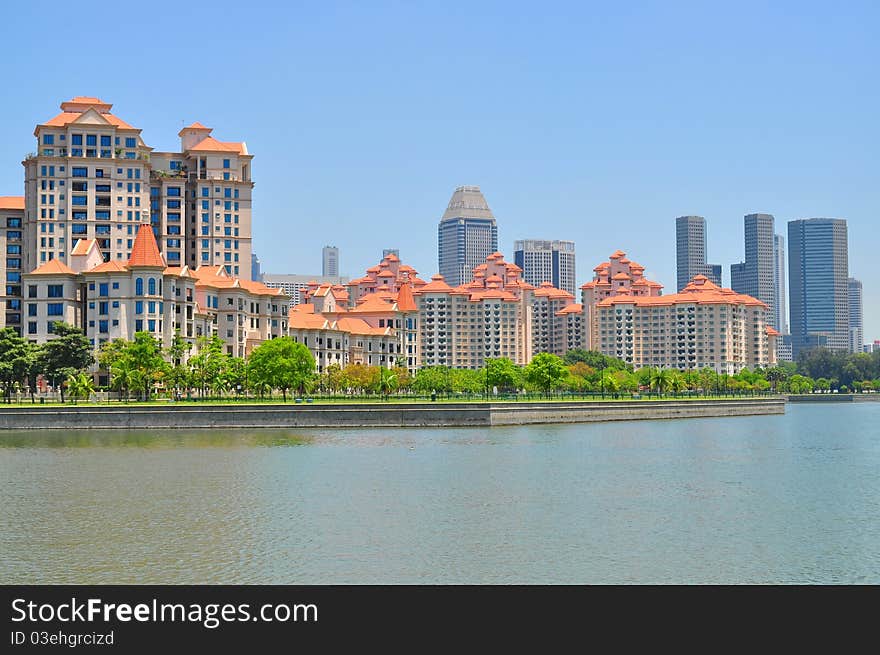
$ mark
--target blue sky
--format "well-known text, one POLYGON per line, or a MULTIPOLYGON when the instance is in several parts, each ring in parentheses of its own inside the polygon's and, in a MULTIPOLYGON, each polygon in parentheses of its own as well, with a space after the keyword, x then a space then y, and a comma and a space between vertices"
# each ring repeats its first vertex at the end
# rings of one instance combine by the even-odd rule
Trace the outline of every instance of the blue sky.
POLYGON ((33 126, 55 114, 59 102, 75 95, 94 95, 114 104, 114 113, 142 129, 146 142, 158 150, 174 149, 181 124, 201 120, 222 140, 245 140, 255 157, 254 246, 268 272, 320 273, 320 248, 327 243, 340 247, 342 273, 356 276, 380 259, 382 247, 395 247, 426 279, 437 270, 436 226, 455 185, 480 184, 498 220, 501 250, 511 259, 516 238, 559 238, 577 241, 579 281, 587 281, 595 264, 620 247, 671 291, 675 283, 674 218, 685 213, 707 217, 709 262, 723 264, 725 284, 729 284, 729 264, 743 258, 742 215, 755 211, 774 213, 780 233, 789 219, 818 216, 843 217, 849 220, 851 273, 865 282, 866 339, 880 338, 880 294, 871 265, 880 249, 878 163, 880 88, 879 4, 871 2, 741 2, 522 3, 436 2, 189 3, 150 8, 120 2, 105 17, 62 2, 50 10, 21 3, 5 8, 3 76, 8 101, 0 105, 4 165, 0 165, 0 195, 22 193, 22 156, 34 149, 33 126))

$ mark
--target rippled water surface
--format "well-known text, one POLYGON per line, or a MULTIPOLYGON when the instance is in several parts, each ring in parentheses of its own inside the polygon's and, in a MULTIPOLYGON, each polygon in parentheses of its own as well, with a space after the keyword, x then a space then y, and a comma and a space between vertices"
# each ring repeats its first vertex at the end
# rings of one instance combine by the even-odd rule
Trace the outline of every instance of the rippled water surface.
POLYGON ((269 430, 150 432, 0 432, 0 583, 732 583, 880 583, 880 403, 789 406, 784 416, 467 429, 269 430))

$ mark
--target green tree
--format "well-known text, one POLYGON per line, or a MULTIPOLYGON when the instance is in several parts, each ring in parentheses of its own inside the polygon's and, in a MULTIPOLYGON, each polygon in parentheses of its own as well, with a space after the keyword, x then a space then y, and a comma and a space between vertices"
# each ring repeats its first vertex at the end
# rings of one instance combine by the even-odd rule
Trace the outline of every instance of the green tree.
POLYGON ((384 367, 380 367, 378 379, 376 381, 376 390, 385 396, 386 400, 390 394, 394 392, 398 387, 398 378, 397 374, 394 370, 384 367))
POLYGON ((144 400, 149 400, 153 385, 162 378, 167 366, 163 357, 160 343, 150 332, 135 332, 134 340, 126 344, 124 357, 127 361, 130 371, 129 375, 132 388, 142 392, 144 400))
POLYGON ((75 405, 78 398, 88 400, 91 395, 94 391, 92 376, 86 373, 76 373, 68 376, 67 383, 67 387, 75 405))
POLYGON ((560 357, 549 353, 538 353, 525 368, 525 376, 528 381, 540 389, 548 396, 553 388, 559 387, 568 374, 568 370, 560 357))
POLYGON ((285 401, 288 390, 293 389, 304 390, 307 382, 313 375, 315 368, 315 362, 311 353, 305 345, 296 342, 293 338, 284 336, 265 341, 252 351, 248 363, 248 379, 265 382, 271 388, 281 389, 285 401))
POLYGON ((650 386, 652 390, 656 391, 661 395, 670 388, 671 377, 671 373, 668 369, 656 368, 651 370, 650 377, 650 386))
POLYGON ((196 347, 196 353, 190 358, 188 363, 193 383, 199 390, 199 395, 204 398, 207 390, 213 388, 215 381, 221 374, 226 365, 227 355, 224 342, 219 336, 213 335, 209 337, 202 336, 197 338, 196 347))
POLYGON ((595 369, 604 369, 609 368, 615 370, 626 370, 631 368, 627 363, 622 360, 606 355, 596 351, 589 351, 581 349, 573 349, 566 352, 564 358, 565 364, 570 366, 580 362, 584 363, 595 369))
POLYGON ((187 386, 190 375, 186 360, 193 347, 192 343, 183 337, 179 329, 176 329, 170 345, 167 349, 165 353, 171 363, 168 372, 168 381, 173 386, 175 397, 179 397, 181 393, 181 389, 187 386))
POLYGON ((448 368, 443 366, 434 366, 430 367, 423 367, 418 370, 412 382, 412 388, 419 393, 444 392, 450 392, 452 389, 452 377, 448 368))
POLYGON ((486 360, 486 374, 489 388, 496 387, 503 390, 516 390, 520 387, 521 373, 520 369, 510 358, 491 358, 486 360))
MULTIPOLYGON (((38 350, 26 340, 18 335, 14 328, 5 328, 0 331, 0 383, 3 387, 4 396, 7 402, 11 402, 11 395, 13 388, 17 385, 23 386, 25 379, 34 375, 35 368, 34 363, 38 355, 38 350)), ((30 380, 32 387, 34 380, 30 380)))
POLYGON ((63 403, 63 384, 57 384, 65 381, 71 375, 82 371, 94 363, 91 343, 80 328, 58 321, 53 324, 53 331, 54 337, 41 346, 39 357, 39 366, 44 374, 61 390, 61 399, 63 403))

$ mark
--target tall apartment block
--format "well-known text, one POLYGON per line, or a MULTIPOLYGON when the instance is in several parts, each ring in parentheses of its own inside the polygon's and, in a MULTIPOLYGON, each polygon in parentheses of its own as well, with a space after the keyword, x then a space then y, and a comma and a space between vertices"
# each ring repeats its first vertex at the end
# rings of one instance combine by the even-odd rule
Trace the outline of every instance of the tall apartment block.
POLYGON ((864 346, 863 300, 862 289, 862 281, 851 277, 847 279, 848 291, 849 315, 850 339, 850 352, 855 353, 863 352, 864 346))
POLYGON ((496 220, 481 191, 478 186, 461 186, 455 189, 447 208, 441 219, 438 230, 438 251, 439 271, 448 285, 456 286, 470 281, 473 270, 497 250, 498 237, 496 220))
POLYGON ((327 277, 338 277, 339 273, 339 250, 336 246, 323 246, 322 253, 322 276, 327 277))
MULTIPOLYGON (((141 222, 149 222, 165 262, 172 267, 222 266, 228 275, 249 277, 251 262, 251 157, 244 142, 221 142, 211 136, 212 130, 197 122, 179 131, 180 152, 157 152, 145 143, 140 130, 111 112, 112 105, 94 97, 76 97, 60 104, 61 113, 35 127, 37 149, 22 162, 25 172, 25 193, 21 232, 21 271, 31 271, 54 259, 66 264, 77 240, 94 240, 104 262, 127 263, 141 222)), ((6 290, 20 298, 20 285, 10 284, 6 290)))
MULTIPOLYGON (((776 290, 774 252, 774 217, 769 214, 754 213, 744 216, 744 228, 745 262, 731 265, 731 288, 738 293, 748 295, 761 301, 768 307, 770 319, 775 320, 776 290)), ((779 330, 779 326, 774 323, 773 328, 779 330)))
POLYGON ((787 300, 785 254, 785 240, 782 235, 776 234, 774 236, 773 256, 774 264, 774 298, 775 302, 774 307, 773 327, 783 335, 788 335, 787 300))
POLYGON ((847 223, 844 219, 828 218, 811 218, 789 221, 788 226, 789 256, 790 321, 793 356, 796 360, 800 351, 808 347, 823 346, 836 350, 847 351, 850 345, 848 288, 848 263, 847 223))
POLYGON ((681 216, 676 219, 677 282, 678 289, 682 290, 697 275, 704 275, 717 285, 721 286, 721 265, 711 264, 706 264, 706 222, 703 216, 681 216))
POLYGON ((523 269, 523 279, 528 283, 537 287, 546 282, 550 282, 553 287, 568 292, 574 298, 576 282, 575 255, 575 244, 571 241, 549 240, 516 240, 514 246, 514 263, 523 269))
POLYGON ((13 327, 21 336, 22 329, 21 318, 22 314, 21 289, 22 273, 27 271, 23 267, 24 244, 22 227, 24 222, 25 206, 24 198, 20 196, 1 196, 0 201, 0 252, 5 253, 0 259, 0 272, 5 280, 3 303, 4 309, 0 316, 0 328, 13 327))

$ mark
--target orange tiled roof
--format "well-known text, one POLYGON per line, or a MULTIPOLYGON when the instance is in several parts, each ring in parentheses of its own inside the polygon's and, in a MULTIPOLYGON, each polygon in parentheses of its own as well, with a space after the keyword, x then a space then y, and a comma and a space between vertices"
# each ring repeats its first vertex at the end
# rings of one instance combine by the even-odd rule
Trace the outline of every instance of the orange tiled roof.
POLYGON ((161 255, 151 226, 147 223, 142 223, 138 229, 128 262, 128 267, 160 267, 164 269, 166 267, 166 263, 161 255))
POLYGON ((91 247, 97 243, 95 239, 78 239, 75 244, 71 252, 71 256, 79 256, 88 254, 91 247))
POLYGON ((0 196, 0 210, 23 210, 25 207, 25 198, 22 196, 0 196))
POLYGON ((120 262, 115 260, 104 262, 85 272, 88 273, 98 273, 121 272, 125 272, 129 270, 125 265, 120 262))
POLYGON ((367 322, 362 319, 350 317, 345 317, 337 319, 336 323, 339 329, 354 334, 369 335, 367 336, 378 335, 385 335, 390 334, 390 328, 371 327, 367 322))
POLYGON ((417 307, 413 295, 412 290, 409 284, 403 284, 400 288, 397 295, 397 303, 398 311, 405 312, 410 312, 417 311, 417 307))
POLYGON ((426 293, 451 292, 452 288, 445 281, 443 276, 439 274, 434 274, 431 279, 431 282, 426 284, 419 289, 419 293, 426 293))
POLYGON ((712 282, 705 275, 697 275, 692 280, 680 293, 656 296, 631 296, 628 289, 626 294, 618 293, 618 295, 608 297, 599 302, 599 307, 607 307, 619 303, 633 304, 637 306, 685 304, 689 303, 704 304, 739 304, 753 306, 767 307, 764 303, 750 296, 743 294, 739 294, 730 289, 720 287, 712 282))
POLYGON ((190 125, 181 129, 178 134, 178 136, 183 136, 183 133, 187 130, 198 130, 210 132, 212 131, 212 128, 209 128, 197 121, 190 125))
POLYGON ((577 303, 573 303, 568 305, 561 310, 555 313, 558 316, 570 314, 578 314, 582 313, 583 309, 582 304, 577 303))
POLYGON ((61 274, 76 275, 76 272, 58 259, 52 259, 30 272, 33 275, 56 275, 61 274))
POLYGON ((767 326, 766 331, 767 335, 776 337, 780 335, 781 333, 771 326, 767 326))
POLYGON ((227 152, 234 152, 241 155, 246 154, 243 143, 239 142, 221 142, 209 136, 208 136, 187 150, 192 151, 227 152))

